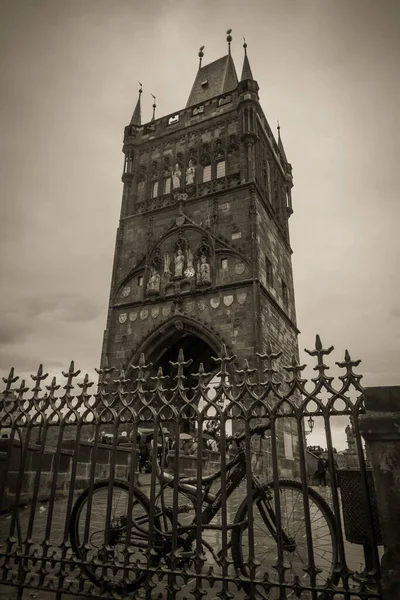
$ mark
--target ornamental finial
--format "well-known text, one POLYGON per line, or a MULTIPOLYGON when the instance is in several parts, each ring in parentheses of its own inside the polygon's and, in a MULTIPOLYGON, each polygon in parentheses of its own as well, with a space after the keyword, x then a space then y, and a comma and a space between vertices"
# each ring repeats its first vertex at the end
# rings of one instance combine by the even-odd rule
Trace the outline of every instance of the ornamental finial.
POLYGON ((228 29, 227 32, 227 38, 228 46, 229 56, 231 53, 231 45, 232 39, 231 32, 232 34, 232 29, 228 29))
POLYGON ((205 47, 204 45, 200 47, 198 55, 199 57, 199 68, 201 68, 202 62, 202 58, 204 57, 204 53, 203 51, 205 47))

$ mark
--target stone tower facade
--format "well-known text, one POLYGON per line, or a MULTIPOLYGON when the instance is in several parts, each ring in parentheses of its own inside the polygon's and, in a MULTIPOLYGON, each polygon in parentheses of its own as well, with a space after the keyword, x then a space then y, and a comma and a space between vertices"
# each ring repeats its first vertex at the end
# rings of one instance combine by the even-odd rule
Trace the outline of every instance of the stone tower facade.
POLYGON ((117 235, 107 325, 104 336, 102 362, 120 368, 136 363, 143 351, 147 361, 168 371, 170 359, 175 361, 180 347, 194 361, 191 371, 196 373, 201 360, 207 369, 216 367, 212 360, 224 342, 229 352, 236 355, 239 366, 245 358, 254 364, 256 352, 263 353, 268 342, 283 350, 285 364, 298 354, 296 318, 288 222, 292 212, 291 191, 293 185, 291 164, 287 160, 279 132, 276 140, 260 105, 258 93, 259 87, 252 74, 246 49, 240 82, 230 53, 203 67, 201 62, 185 108, 142 125, 141 120, 140 95, 130 124, 125 128, 123 148, 124 156, 122 207, 117 235))
MULTIPOLYGON (((193 363, 187 375, 198 372, 200 361, 210 371, 216 368, 212 357, 219 353, 223 343, 241 367, 245 358, 255 366, 257 353, 264 353, 268 344, 283 351, 283 363, 288 364, 293 356, 299 358, 289 228, 289 218, 292 213, 291 190, 293 185, 292 168, 287 159, 278 128, 278 140, 273 134, 259 102, 259 87, 252 74, 246 48, 240 82, 231 56, 229 35, 229 54, 202 67, 203 52, 199 51, 200 65, 185 108, 163 117, 141 124, 141 91, 130 123, 125 129, 123 146, 124 160, 122 205, 115 250, 108 315, 102 350, 102 364, 122 368, 137 363, 142 352, 156 370, 160 365, 167 375, 170 361, 176 361, 180 347, 193 363)), ((282 429, 278 443, 282 455, 292 461, 297 447, 295 426, 288 421, 282 429)))

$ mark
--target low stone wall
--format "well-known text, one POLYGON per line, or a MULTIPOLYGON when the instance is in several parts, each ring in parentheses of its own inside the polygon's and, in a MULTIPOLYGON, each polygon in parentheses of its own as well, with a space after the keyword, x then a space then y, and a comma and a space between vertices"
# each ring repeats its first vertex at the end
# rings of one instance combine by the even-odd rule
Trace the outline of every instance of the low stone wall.
MULTIPOLYGON (((44 453, 40 455, 40 446, 29 445, 26 461, 23 468, 21 493, 18 500, 19 504, 28 504, 33 496, 36 477, 40 474, 38 501, 45 501, 49 496, 53 482, 54 474, 54 467, 55 449, 47 448, 44 453)), ((0 488, 5 490, 0 508, 2 512, 6 511, 15 503, 17 488, 19 483, 21 459, 22 455, 20 442, 16 440, 0 440, 0 488)), ((56 493, 61 496, 66 494, 69 485, 68 477, 72 452, 68 450, 62 450, 59 459, 56 486, 56 493)))
MULTIPOLYGON (((252 472, 266 480, 272 479, 272 472, 271 455, 267 452, 253 452, 251 456, 252 472)), ((204 476, 210 474, 221 468, 221 457, 220 452, 216 452, 209 450, 204 450, 202 456, 202 467, 204 476)), ((180 454, 179 459, 179 474, 189 476, 195 476, 197 472, 197 455, 190 455, 180 454)), ((296 461, 283 459, 285 462, 280 471, 280 478, 286 478, 299 479, 299 466, 296 461)), ((174 452, 170 452, 167 458, 167 466, 170 472, 174 466, 175 458, 174 452)), ((228 463, 234 456, 234 454, 226 454, 226 462, 228 463)))
MULTIPOLYGON (((119 445, 115 453, 113 453, 113 446, 105 444, 97 444, 97 452, 93 442, 81 441, 77 450, 78 454, 77 459, 77 468, 74 488, 78 490, 85 489, 88 485, 91 473, 94 465, 94 472, 95 480, 102 479, 108 479, 110 475, 111 463, 115 465, 115 479, 128 480, 130 469, 132 450, 132 444, 130 443, 119 445)), ((63 443, 63 447, 69 450, 74 456, 76 443, 72 440, 67 440, 63 443)), ((69 473, 69 479, 72 474, 69 473)))
MULTIPOLYGON (((34 444, 29 445, 27 458, 21 477, 20 470, 22 453, 19 440, 0 440, 0 490, 5 489, 0 508, 0 512, 6 512, 15 504, 17 488, 20 476, 22 479, 21 493, 18 500, 19 505, 29 504, 33 497, 36 478, 40 475, 38 495, 38 502, 45 502, 49 500, 54 478, 56 448, 47 447, 40 455, 40 447, 34 444)), ((65 496, 68 492, 72 483, 76 491, 81 491, 88 486, 91 472, 94 464, 94 475, 96 480, 109 478, 113 455, 112 446, 98 443, 96 455, 94 456, 94 443, 82 441, 77 448, 75 440, 64 440, 58 461, 56 485, 56 497, 65 496), (76 452, 78 452, 75 482, 71 481, 72 462, 76 452)), ((119 446, 114 454, 115 478, 124 480, 128 480, 132 453, 132 447, 129 443, 123 446, 119 446)))

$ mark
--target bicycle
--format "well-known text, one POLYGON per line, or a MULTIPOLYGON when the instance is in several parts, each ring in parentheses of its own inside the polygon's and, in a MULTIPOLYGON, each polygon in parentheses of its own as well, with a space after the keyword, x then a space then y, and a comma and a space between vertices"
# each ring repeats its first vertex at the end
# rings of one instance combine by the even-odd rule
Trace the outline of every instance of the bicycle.
MULTIPOLYGON (((90 580, 98 586, 121 593, 130 593, 141 586, 163 559, 168 563, 174 554, 179 568, 192 564, 196 554, 198 525, 197 514, 186 523, 179 521, 174 535, 173 528, 174 512, 180 515, 190 512, 190 505, 166 506, 164 494, 168 488, 173 496, 174 476, 164 472, 158 463, 157 476, 160 486, 153 509, 154 519, 150 524, 150 499, 137 487, 124 481, 115 480, 111 487, 109 481, 100 481, 79 496, 72 510, 70 532, 72 549, 79 560, 80 567, 90 580), (153 552, 147 553, 151 524, 154 529, 153 552)), ((249 538, 253 538, 252 548, 257 562, 257 591, 254 597, 271 600, 273 593, 260 583, 267 572, 274 573, 279 531, 275 509, 275 494, 273 482, 265 483, 252 474, 252 499, 245 498, 241 503, 232 522, 227 527, 230 539, 227 549, 216 552, 203 532, 223 529, 211 523, 222 508, 221 488, 211 493, 211 486, 222 477, 220 470, 202 478, 201 495, 202 511, 200 515, 202 549, 209 552, 218 565, 227 564, 225 554, 230 548, 233 567, 241 576, 242 586, 246 593, 255 593, 249 564, 249 538), (253 527, 249 527, 248 512, 250 501, 252 505, 253 527)), ((304 570, 307 565, 307 544, 305 535, 303 485, 299 482, 283 479, 278 482, 279 490, 283 554, 290 568, 284 574, 287 594, 292 593, 294 599, 296 584, 307 576, 304 570)), ((321 591, 329 579, 335 583, 338 579, 337 572, 338 554, 333 513, 323 498, 309 487, 308 492, 317 585, 321 591)), ((226 464, 226 501, 246 478, 245 432, 226 439, 236 443, 238 453, 226 464)), ((195 511, 198 493, 197 478, 179 476, 177 485, 179 494, 190 500, 195 511)), ((250 428, 250 436, 264 434, 270 427, 269 423, 250 428)), ((279 597, 279 578, 276 574, 275 588, 279 597)))

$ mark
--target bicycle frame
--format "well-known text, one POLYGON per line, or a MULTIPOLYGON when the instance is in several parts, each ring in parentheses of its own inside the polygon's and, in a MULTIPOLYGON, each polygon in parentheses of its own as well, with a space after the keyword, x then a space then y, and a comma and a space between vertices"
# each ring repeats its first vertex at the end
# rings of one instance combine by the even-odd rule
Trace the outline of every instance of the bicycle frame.
MULTIPOLYGON (((204 486, 203 495, 203 500, 207 505, 200 515, 201 529, 207 529, 222 530, 222 525, 210 524, 212 520, 218 513, 222 506, 222 488, 220 487, 216 493, 210 493, 210 488, 213 483, 221 478, 221 469, 214 473, 203 478, 202 482, 204 486)), ((226 500, 232 495, 246 476, 245 450, 239 446, 237 455, 226 465, 226 470, 228 475, 226 481, 226 500)), ((189 497, 192 501, 196 500, 198 492, 197 479, 189 478, 181 478, 178 483, 178 491, 189 497)), ((195 540, 196 536, 196 530, 198 526, 198 517, 196 516, 190 525, 179 525, 177 534, 188 533, 186 541, 191 542, 195 540)), ((163 488, 174 486, 174 476, 168 474, 162 471, 158 464, 157 475, 163 488)), ((266 487, 260 484, 258 479, 253 476, 252 478, 254 490, 257 487, 266 487)), ((241 526, 243 523, 227 524, 228 529, 241 526)), ((271 516, 269 516, 270 521, 266 524, 273 535, 273 527, 271 527, 271 516)))

